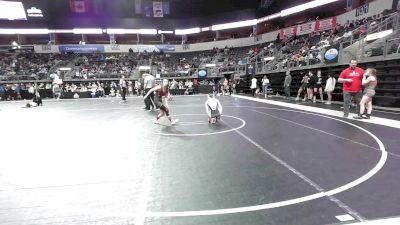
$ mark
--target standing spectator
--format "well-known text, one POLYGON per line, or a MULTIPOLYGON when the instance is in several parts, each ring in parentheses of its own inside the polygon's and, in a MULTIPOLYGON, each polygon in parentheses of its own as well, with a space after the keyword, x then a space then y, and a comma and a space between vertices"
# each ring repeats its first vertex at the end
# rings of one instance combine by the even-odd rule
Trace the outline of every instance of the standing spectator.
POLYGON ((21 94, 21 88, 19 84, 15 84, 15 90, 14 91, 17 99, 21 99, 21 97, 20 92, 21 94))
POLYGON ((140 96, 141 92, 141 84, 139 80, 137 81, 135 81, 135 89, 137 96, 140 96))
POLYGON ((343 94, 344 108, 344 112, 343 117, 347 118, 349 115, 350 106, 352 97, 355 99, 356 103, 356 110, 358 113, 358 106, 360 102, 361 96, 361 87, 362 79, 364 72, 364 70, 358 67, 357 66, 357 61, 355 60, 351 60, 350 63, 350 67, 342 71, 339 77, 338 81, 339 83, 343 83, 343 94))
POLYGON ((265 75, 262 80, 262 85, 264 98, 267 98, 267 92, 269 84, 270 83, 269 80, 266 75, 265 75))
POLYGON ((290 71, 287 71, 286 74, 285 81, 284 79, 284 84, 285 98, 290 99, 290 88, 292 80, 292 78, 290 74, 290 71))
POLYGON ((123 75, 120 80, 119 83, 120 86, 122 90, 122 100, 125 101, 126 101, 127 85, 125 80, 125 76, 123 75))
POLYGON ((324 104, 330 105, 331 104, 332 96, 332 92, 334 91, 336 83, 336 81, 334 77, 334 75, 333 73, 329 73, 328 76, 328 78, 326 82, 325 88, 325 92, 326 92, 328 97, 328 101, 324 104))
POLYGON ((133 96, 133 83, 134 82, 130 81, 128 83, 128 94, 129 96, 133 96))
POLYGON ((229 95, 232 95, 233 91, 233 84, 232 79, 229 79, 228 81, 228 85, 229 95))
POLYGON ((252 92, 252 96, 255 97, 256 90, 257 86, 257 80, 254 76, 251 81, 251 85, 250 87, 252 92))
POLYGON ((309 80, 309 76, 306 74, 305 74, 302 79, 301 82, 301 86, 298 91, 297 96, 295 100, 295 101, 299 101, 300 100, 300 96, 304 90, 305 92, 303 101, 306 101, 308 95, 307 90, 309 80))
POLYGON ((225 78, 223 82, 222 93, 224 97, 228 91, 228 87, 229 83, 227 78, 225 78))
POLYGON ((57 83, 53 83, 53 90, 54 98, 57 100, 59 100, 61 96, 62 90, 59 84, 57 83))
POLYGON ((0 100, 2 100, 2 97, 5 92, 5 88, 3 84, 0 83, 0 100))
POLYGON ((357 119, 370 119, 370 117, 372 110, 372 99, 375 94, 375 88, 377 85, 377 73, 376 69, 369 68, 363 76, 362 81, 362 85, 366 86, 364 90, 364 95, 361 100, 360 103, 360 111, 358 115, 353 118, 357 119), (365 107, 366 105, 367 107, 367 115, 364 115, 365 107))
POLYGON ((316 83, 314 88, 314 92, 313 101, 315 104, 316 100, 316 96, 318 92, 320 95, 321 102, 323 102, 323 97, 322 82, 321 71, 319 70, 318 69, 317 74, 316 83))
POLYGON ((232 83, 232 88, 233 94, 236 94, 237 92, 237 88, 236 90, 237 86, 238 81, 236 79, 235 78, 232 83))
POLYGON ((193 82, 193 86, 194 94, 199 94, 199 83, 197 79, 194 79, 193 82))
POLYGON ((178 84, 178 88, 181 89, 185 88, 183 86, 183 82, 181 79, 178 84))
MULTIPOLYGON (((34 97, 35 89, 33 84, 28 84, 30 85, 28 89, 28 93, 29 93, 28 99, 32 99, 34 97)), ((54 93, 54 88, 53 91, 54 93)))
POLYGON ((310 71, 309 72, 309 77, 310 77, 307 88, 308 100, 312 101, 314 97, 314 89, 316 86, 316 85, 318 78, 315 74, 314 72, 310 71))

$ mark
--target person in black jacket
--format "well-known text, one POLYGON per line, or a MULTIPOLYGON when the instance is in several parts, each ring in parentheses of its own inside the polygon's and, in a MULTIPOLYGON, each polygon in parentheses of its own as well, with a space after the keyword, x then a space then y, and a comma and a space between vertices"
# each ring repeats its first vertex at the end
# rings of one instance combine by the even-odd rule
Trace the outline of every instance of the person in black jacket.
POLYGON ((312 100, 314 96, 313 92, 316 87, 318 79, 317 75, 312 71, 309 71, 309 76, 310 78, 308 84, 307 90, 308 96, 308 100, 312 100))

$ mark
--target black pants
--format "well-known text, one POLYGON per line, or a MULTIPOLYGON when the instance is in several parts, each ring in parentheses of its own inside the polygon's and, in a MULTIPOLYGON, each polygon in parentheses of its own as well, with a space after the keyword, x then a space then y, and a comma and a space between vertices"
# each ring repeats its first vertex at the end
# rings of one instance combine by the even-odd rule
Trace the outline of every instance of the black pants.
MULTIPOLYGON (((144 98, 145 105, 145 109, 150 110, 150 106, 153 110, 154 108, 154 93, 151 93, 145 100, 144 98)), ((147 88, 146 90, 145 88, 145 91, 144 95, 146 95, 150 89, 151 88, 147 88)))
POLYGON ((42 99, 40 97, 36 97, 36 95, 33 99, 33 103, 34 101, 37 105, 38 106, 42 105, 43 103, 42 104, 42 99))
POLYGON ((122 100, 124 100, 125 102, 126 98, 127 88, 126 87, 122 87, 122 100))

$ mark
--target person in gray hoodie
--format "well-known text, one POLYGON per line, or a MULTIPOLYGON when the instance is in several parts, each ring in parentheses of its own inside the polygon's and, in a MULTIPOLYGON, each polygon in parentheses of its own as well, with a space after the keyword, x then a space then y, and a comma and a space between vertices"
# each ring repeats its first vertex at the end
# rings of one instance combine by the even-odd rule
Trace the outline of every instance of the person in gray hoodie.
POLYGON ((292 80, 292 78, 290 74, 290 71, 287 71, 286 74, 285 81, 284 79, 284 84, 285 98, 291 99, 290 98, 290 88, 292 80))

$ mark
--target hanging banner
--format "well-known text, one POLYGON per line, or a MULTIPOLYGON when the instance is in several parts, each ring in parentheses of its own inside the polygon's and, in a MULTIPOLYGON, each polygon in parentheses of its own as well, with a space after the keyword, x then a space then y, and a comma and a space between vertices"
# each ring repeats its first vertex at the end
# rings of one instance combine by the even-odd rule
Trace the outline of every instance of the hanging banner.
POLYGON ((353 10, 352 9, 353 4, 353 0, 347 0, 346 6, 346 10, 349 11, 353 10))
POLYGON ((87 13, 89 10, 89 0, 70 0, 70 8, 73 13, 87 13))
POLYGON ((134 3, 135 9, 135 13, 138 14, 142 14, 142 0, 135 0, 134 3))
POLYGON ((255 73, 255 68, 256 68, 255 64, 247 64, 246 67, 246 75, 255 75, 256 71, 255 73))
POLYGON ((280 38, 283 39, 288 38, 286 37, 291 37, 295 35, 296 35, 297 30, 297 26, 292 26, 294 27, 291 27, 283 29, 280 30, 280 38))
POLYGON ((398 11, 400 11, 400 0, 393 0, 393 9, 394 9, 398 11))
POLYGON ((111 44, 117 43, 116 42, 115 34, 109 34, 109 39, 111 44))
POLYGON ((104 52, 104 46, 102 45, 60 45, 59 47, 59 51, 62 53, 70 52, 79 53, 89 53, 104 52))
POLYGON ((356 9, 356 17, 361 16, 365 14, 368 14, 369 10, 369 4, 367 4, 362 6, 361 6, 356 9))
POLYGON ((314 21, 312 22, 310 22, 303 24, 297 26, 297 34, 298 36, 311 33, 315 31, 316 27, 316 22, 314 21))
POLYGON ((316 21, 316 31, 320 31, 331 30, 335 28, 336 28, 336 17, 332 17, 324 20, 316 21))
POLYGON ((156 17, 163 17, 164 13, 163 12, 163 6, 162 2, 157 1, 153 1, 153 16, 156 17))
POLYGON ((168 0, 167 1, 163 1, 163 14, 166 15, 170 15, 170 4, 168 0))

